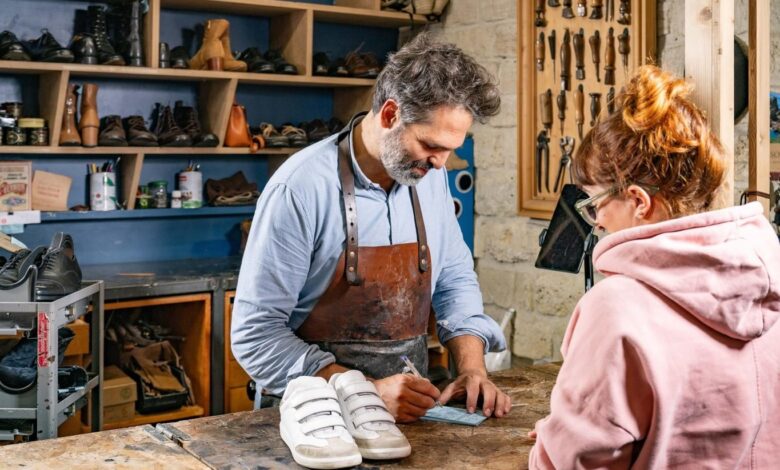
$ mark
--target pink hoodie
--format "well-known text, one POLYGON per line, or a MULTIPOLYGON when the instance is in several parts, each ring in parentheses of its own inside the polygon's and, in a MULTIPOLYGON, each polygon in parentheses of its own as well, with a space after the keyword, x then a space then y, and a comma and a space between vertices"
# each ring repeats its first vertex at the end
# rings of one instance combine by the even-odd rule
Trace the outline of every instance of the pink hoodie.
POLYGON ((551 414, 536 424, 537 441, 530 455, 530 468, 630 468, 724 468, 780 469, 780 326, 774 326, 780 316, 780 245, 758 202, 619 231, 600 240, 594 251, 595 268, 607 276, 578 302, 561 345, 565 359, 551 397, 551 414))

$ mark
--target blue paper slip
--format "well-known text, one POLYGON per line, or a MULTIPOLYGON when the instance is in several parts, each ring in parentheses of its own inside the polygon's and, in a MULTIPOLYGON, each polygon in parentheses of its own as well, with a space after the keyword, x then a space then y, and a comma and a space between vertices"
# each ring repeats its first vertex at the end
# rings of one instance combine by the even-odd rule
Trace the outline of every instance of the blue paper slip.
POLYGON ((477 426, 487 419, 480 410, 470 414, 464 409, 445 406, 437 406, 428 410, 426 414, 420 419, 431 421, 472 426, 477 426))

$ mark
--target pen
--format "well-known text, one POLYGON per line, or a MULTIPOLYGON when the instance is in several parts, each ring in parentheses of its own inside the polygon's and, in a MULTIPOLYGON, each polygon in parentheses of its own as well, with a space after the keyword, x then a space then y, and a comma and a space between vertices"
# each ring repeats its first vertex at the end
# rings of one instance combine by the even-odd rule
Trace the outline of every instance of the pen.
MULTIPOLYGON (((401 355, 401 359, 415 377, 419 378, 423 378, 412 362, 409 359, 406 355, 401 355)), ((439 407, 442 406, 437 399, 434 404, 439 407)))

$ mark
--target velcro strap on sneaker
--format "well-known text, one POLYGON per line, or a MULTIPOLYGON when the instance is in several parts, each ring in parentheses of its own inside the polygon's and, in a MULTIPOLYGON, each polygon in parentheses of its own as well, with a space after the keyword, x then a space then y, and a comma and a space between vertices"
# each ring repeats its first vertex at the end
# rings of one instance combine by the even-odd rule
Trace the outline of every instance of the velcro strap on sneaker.
POLYGON ((301 423, 301 431, 307 435, 315 431, 338 426, 345 427, 344 420, 340 414, 330 413, 332 414, 325 414, 312 417, 301 423))
POLYGON ((357 428, 364 424, 371 422, 381 422, 396 423, 392 415, 383 409, 374 409, 372 410, 365 410, 357 416, 352 415, 351 419, 354 426, 357 428))
POLYGON ((361 382, 357 382, 346 385, 341 390, 344 400, 349 400, 353 395, 358 394, 369 394, 379 395, 377 390, 373 383, 366 381, 361 382))
POLYGON ((384 401, 378 396, 374 394, 361 394, 352 396, 344 403, 346 403, 351 413, 358 409, 368 407, 374 407, 387 410, 387 407, 384 401))
POLYGON ((296 408, 300 407, 303 404, 310 401, 328 399, 338 400, 335 390, 330 387, 323 387, 308 390, 304 390, 299 393, 295 393, 291 398, 290 396, 291 405, 296 408))
POLYGON ((326 412, 332 412, 341 415, 342 411, 338 402, 338 401, 331 399, 323 399, 319 400, 309 401, 297 408, 294 408, 294 412, 295 420, 299 422, 314 414, 326 412))

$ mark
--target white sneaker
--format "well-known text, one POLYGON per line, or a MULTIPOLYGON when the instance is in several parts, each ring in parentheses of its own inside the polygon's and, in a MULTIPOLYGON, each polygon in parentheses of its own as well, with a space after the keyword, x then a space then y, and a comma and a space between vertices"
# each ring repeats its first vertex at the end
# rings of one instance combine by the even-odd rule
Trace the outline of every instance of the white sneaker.
POLYGON ((280 405, 280 433, 283 440, 290 450, 295 461, 303 466, 315 469, 331 469, 355 466, 362 462, 361 454, 345 425, 337 395, 333 389, 323 378, 303 376, 290 381, 286 389, 280 405))
POLYGON ((373 383, 366 380, 363 374, 355 369, 347 372, 334 374, 328 381, 336 391, 346 425, 349 432, 355 440, 362 456, 367 459, 394 459, 406 457, 411 454, 411 447, 408 441, 401 431, 396 427, 394 418, 388 411, 386 406, 373 383))

